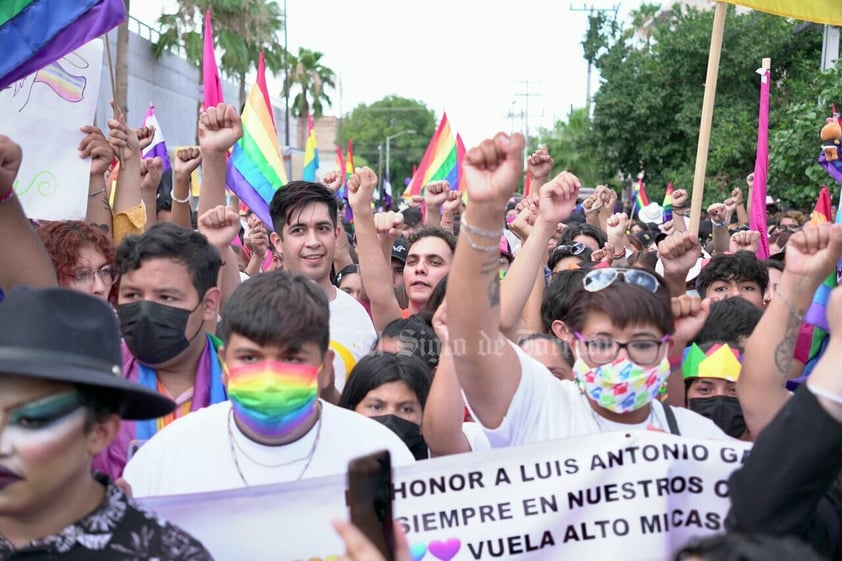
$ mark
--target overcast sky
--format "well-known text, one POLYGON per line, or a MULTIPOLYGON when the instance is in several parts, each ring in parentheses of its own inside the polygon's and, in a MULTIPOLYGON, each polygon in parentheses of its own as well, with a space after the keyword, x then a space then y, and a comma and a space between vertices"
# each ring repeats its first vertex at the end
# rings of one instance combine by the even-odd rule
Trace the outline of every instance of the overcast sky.
MULTIPOLYGON (((460 132, 468 148, 499 130, 537 133, 539 127, 551 127, 555 121, 566 117, 571 107, 585 107, 588 73, 580 44, 587 26, 587 8, 612 9, 617 6, 620 19, 629 22, 629 12, 640 4, 641 0, 594 0, 590 3, 541 0, 406 0, 393 3, 385 0, 287 0, 289 49, 294 52, 301 46, 324 53, 323 63, 337 72, 340 86, 333 93, 331 114, 347 113, 360 103, 369 104, 391 94, 418 100, 434 110, 438 119, 446 111, 453 128, 460 132)), ((135 0, 130 7, 133 16, 154 27, 161 10, 173 11, 173 0, 135 0)), ((271 95, 280 96, 279 80, 274 88, 270 80, 271 95)), ((591 89, 596 90, 599 76, 594 72, 591 89)))

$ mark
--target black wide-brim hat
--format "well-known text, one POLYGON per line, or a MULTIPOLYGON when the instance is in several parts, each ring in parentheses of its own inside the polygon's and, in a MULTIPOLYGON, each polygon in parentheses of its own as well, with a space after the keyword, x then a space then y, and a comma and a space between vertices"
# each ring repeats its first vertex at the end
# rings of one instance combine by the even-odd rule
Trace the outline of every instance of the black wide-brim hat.
POLYGON ((14 288, 0 304, 0 375, 15 375, 121 391, 125 395, 123 406, 118 408, 122 418, 129 420, 155 419, 174 411, 175 403, 161 394, 124 378, 121 365, 120 328, 115 314, 110 305, 100 298, 74 290, 62 288, 14 288))

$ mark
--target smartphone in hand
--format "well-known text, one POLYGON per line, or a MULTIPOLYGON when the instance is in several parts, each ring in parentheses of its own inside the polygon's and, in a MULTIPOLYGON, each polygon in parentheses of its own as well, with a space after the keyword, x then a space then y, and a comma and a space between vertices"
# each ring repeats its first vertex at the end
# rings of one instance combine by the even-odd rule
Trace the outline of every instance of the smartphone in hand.
POLYGON ((350 512, 350 520, 378 549, 387 561, 394 561, 394 553, 395 543, 392 508, 393 498, 391 461, 389 451, 385 450, 354 459, 349 463, 348 474, 348 484, 346 492, 346 503, 350 512))

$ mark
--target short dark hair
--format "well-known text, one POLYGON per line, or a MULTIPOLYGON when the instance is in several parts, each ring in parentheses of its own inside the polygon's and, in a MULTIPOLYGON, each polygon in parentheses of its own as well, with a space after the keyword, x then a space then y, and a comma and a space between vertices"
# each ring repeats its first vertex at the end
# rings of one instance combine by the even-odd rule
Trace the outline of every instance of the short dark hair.
POLYGON ((404 217, 404 225, 408 227, 413 228, 418 226, 422 224, 423 220, 423 215, 420 207, 410 207, 401 211, 404 217))
POLYGON ((426 403, 432 381, 431 373, 425 362, 413 354, 376 353, 371 353, 360 359, 351 371, 341 395, 338 405, 347 409, 354 410, 370 391, 386 383, 397 382, 404 382, 415 394, 423 409, 426 403))
POLYGON ((558 244, 550 253, 547 265, 551 270, 555 268, 558 263, 564 258, 569 257, 578 257, 582 262, 589 263, 591 262, 592 252, 591 248, 584 246, 580 254, 574 254, 570 249, 572 244, 558 244))
POLYGON ((694 340, 699 345, 713 341, 731 340, 736 341, 740 337, 750 337, 764 312, 745 298, 728 298, 713 303, 710 308, 710 312, 704 324, 694 340))
POLYGON ((784 268, 784 262, 778 259, 766 259, 761 261, 767 268, 767 273, 769 269, 775 269, 779 271, 783 272, 784 268))
POLYGON ((313 203, 326 204, 334 228, 337 227, 338 202, 334 193, 321 183, 297 180, 288 183, 276 191, 271 201, 269 209, 273 227, 276 233, 282 237, 283 226, 288 223, 293 213, 301 210, 313 203))
POLYGON ((575 362, 575 358, 572 350, 567 342, 549 333, 534 332, 516 341, 517 345, 522 348, 525 343, 535 340, 545 340, 550 342, 557 346, 562 357, 567 364, 572 368, 575 362))
POLYGON ((571 244, 574 240, 574 238, 580 235, 586 235, 596 240, 601 249, 607 241, 607 234, 600 229, 586 223, 578 223, 570 225, 562 231, 559 238, 558 245, 571 244))
POLYGON ((203 234, 168 222, 159 222, 150 227, 148 231, 140 235, 127 236, 117 249, 116 259, 121 275, 137 270, 142 266, 144 261, 157 258, 171 259, 186 266, 200 299, 204 296, 210 288, 217 286, 219 272, 222 265, 222 259, 217 249, 211 245, 203 234))
POLYGON ((546 333, 551 332, 552 323, 557 320, 566 322, 573 296, 582 287, 583 279, 586 273, 585 269, 571 269, 557 272, 553 274, 544 292, 541 307, 541 313, 543 328, 546 333))
POLYGON ((224 344, 228 343, 233 332, 261 345, 273 344, 288 349, 301 348, 305 343, 312 342, 318 345, 323 354, 327 351, 329 343, 329 304, 325 292, 314 282, 303 275, 277 270, 254 276, 242 283, 230 297, 223 311, 219 334, 224 344))
POLYGON ((396 354, 412 354, 424 360, 432 371, 437 367, 441 350, 441 344, 431 324, 432 315, 427 312, 421 312, 406 318, 395 319, 385 326, 378 340, 385 338, 397 338, 400 342, 403 349, 396 354))
POLYGON ((753 282, 757 283, 762 294, 767 289, 769 278, 767 267, 752 252, 743 250, 730 254, 719 254, 713 257, 701 270, 698 280, 698 290, 701 297, 705 299, 707 288, 713 283, 719 281, 753 282))
POLYGON ((802 541, 792 536, 778 536, 759 534, 745 534, 728 532, 728 533, 693 539, 675 554, 674 561, 687 561, 691 559, 701 561, 775 561, 783 559, 797 559, 801 561, 820 561, 824 558, 802 541))
POLYGON ((414 232, 408 236, 407 251, 417 242, 428 237, 436 237, 445 241, 450 248, 452 253, 455 252, 456 245, 457 243, 456 238, 452 233, 437 226, 424 226, 419 230, 414 232))
POLYGON ((602 290, 591 292, 581 288, 573 296, 566 322, 571 331, 580 332, 584 327, 588 315, 593 312, 601 312, 608 316, 613 324, 620 329, 635 325, 652 324, 667 336, 673 334, 675 329, 671 306, 671 297, 663 278, 655 273, 649 272, 659 280, 658 292, 653 293, 639 286, 620 281, 616 281, 602 290))

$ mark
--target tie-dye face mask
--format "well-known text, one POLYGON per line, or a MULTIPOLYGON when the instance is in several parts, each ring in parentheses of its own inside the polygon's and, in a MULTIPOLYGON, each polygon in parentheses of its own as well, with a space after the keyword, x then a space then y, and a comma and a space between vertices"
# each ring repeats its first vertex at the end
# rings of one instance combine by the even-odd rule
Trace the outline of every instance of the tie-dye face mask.
POLYGON ((315 407, 318 395, 318 366, 294 363, 270 361, 263 361, 258 363, 227 369, 228 377, 228 393, 236 418, 256 434, 270 438, 283 436, 289 434, 302 424, 311 414, 315 407))
POLYGON ((627 359, 618 359, 613 362, 592 368, 581 358, 577 358, 573 368, 577 382, 587 395, 600 406, 610 411, 621 414, 638 410, 652 401, 658 394, 662 385, 670 373, 669 361, 665 358, 653 367, 643 367, 627 359))

